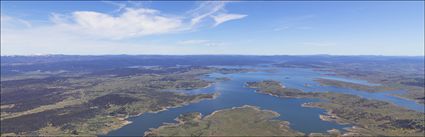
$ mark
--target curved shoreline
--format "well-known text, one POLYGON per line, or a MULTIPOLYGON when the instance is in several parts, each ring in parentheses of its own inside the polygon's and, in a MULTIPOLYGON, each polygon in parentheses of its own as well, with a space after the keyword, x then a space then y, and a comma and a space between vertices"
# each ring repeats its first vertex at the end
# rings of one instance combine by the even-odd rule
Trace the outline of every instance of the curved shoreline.
POLYGON ((102 135, 106 135, 113 131, 114 131, 127 125, 132 123, 134 122, 127 119, 135 117, 140 116, 146 113, 158 113, 160 112, 169 110, 169 109, 181 107, 194 103, 197 103, 204 100, 212 100, 217 98, 220 94, 219 92, 215 92, 212 97, 213 98, 202 98, 183 103, 175 106, 171 106, 162 108, 160 110, 154 111, 147 111, 134 115, 128 115, 125 117, 114 117, 117 118, 123 122, 119 127, 115 128, 114 128, 110 130, 105 134, 102 135))

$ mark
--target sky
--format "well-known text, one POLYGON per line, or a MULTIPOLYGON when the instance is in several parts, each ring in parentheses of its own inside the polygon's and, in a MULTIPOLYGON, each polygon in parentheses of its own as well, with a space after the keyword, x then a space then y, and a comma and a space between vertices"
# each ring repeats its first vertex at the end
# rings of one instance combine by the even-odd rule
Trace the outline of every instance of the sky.
POLYGON ((143 54, 174 55, 222 54, 243 55, 312 55, 319 54, 342 55, 382 55, 405 56, 424 56, 424 1, 385 1, 381 2, 363 1, 340 2, 332 1, 323 2, 315 1, 303 1, 299 2, 283 1, 266 2, 230 1, 204 1, 200 2, 192 1, 123 1, 119 2, 103 1, 26 1, 22 2, 12 1, 1 1, 1 55, 32 55, 55 54, 90 55, 121 54, 139 55, 143 54))

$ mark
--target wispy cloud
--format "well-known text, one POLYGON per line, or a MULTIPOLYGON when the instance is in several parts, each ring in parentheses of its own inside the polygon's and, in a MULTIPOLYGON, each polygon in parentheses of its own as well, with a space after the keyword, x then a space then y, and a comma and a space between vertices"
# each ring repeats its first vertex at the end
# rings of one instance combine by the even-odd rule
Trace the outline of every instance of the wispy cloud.
MULTIPOLYGON (((173 34, 196 31, 206 28, 214 27, 231 19, 223 19, 215 21, 213 17, 232 13, 225 9, 226 2, 201 2, 195 9, 190 9, 186 12, 178 15, 171 13, 165 13, 159 10, 150 8, 145 5, 138 3, 106 2, 109 4, 115 5, 116 9, 110 12, 88 11, 77 11, 57 13, 51 13, 50 18, 47 23, 39 24, 32 24, 30 20, 26 20, 1 14, 1 50, 2 54, 13 54, 46 53, 62 53, 59 51, 69 51, 66 53, 77 53, 82 50, 87 49, 99 48, 99 52, 110 53, 115 53, 120 49, 125 50, 125 47, 132 47, 140 50, 135 50, 131 52, 151 52, 160 48, 165 52, 171 48, 159 43, 154 44, 127 41, 128 39, 137 38, 154 35, 173 34)), ((220 45, 220 42, 204 41, 186 41, 186 44, 216 45, 220 45)))
POLYGON ((180 41, 176 44, 181 45, 194 45, 209 46, 216 46, 223 45, 225 44, 221 42, 217 42, 209 40, 196 39, 194 40, 188 40, 180 41))
POLYGON ((248 15, 241 14, 227 13, 229 12, 225 9, 225 5, 230 2, 222 1, 209 1, 201 3, 197 8, 196 8, 188 12, 192 17, 191 21, 191 25, 193 26, 209 18, 212 18, 214 22, 214 26, 218 26, 218 25, 231 20, 241 19, 247 16, 248 15))
POLYGON ((176 32, 181 30, 183 26, 182 20, 178 17, 168 16, 161 14, 161 12, 157 10, 144 8, 134 9, 130 8, 126 8, 124 12, 118 16, 114 16, 98 12, 88 11, 79 11, 73 12, 71 16, 59 16, 53 13, 52 19, 56 24, 61 27, 65 30, 71 31, 75 33, 88 34, 92 36, 103 38, 118 39, 151 35, 159 34, 176 32))
POLYGON ((24 28, 31 28, 32 26, 32 25, 29 21, 15 17, 13 17, 5 15, 1 15, 1 20, 2 28, 18 28, 24 26, 24 28))
POLYGON ((238 14, 219 14, 221 15, 213 16, 213 18, 215 22, 214 26, 217 26, 225 22, 233 20, 241 19, 247 16, 248 15, 238 14))
POLYGON ((225 9, 226 2, 217 1, 219 2, 201 2, 198 7, 187 12, 188 15, 172 15, 164 13, 158 10, 136 6, 131 7, 126 4, 121 3, 107 2, 117 6, 117 10, 121 12, 120 14, 114 16, 110 14, 91 11, 76 11, 68 15, 55 13, 53 14, 51 19, 56 25, 61 26, 64 30, 71 31, 75 33, 86 34, 92 36, 101 38, 118 39, 137 37, 152 35, 190 31, 198 28, 201 26, 209 25, 208 23, 201 25, 204 20, 213 19, 214 23, 210 26, 217 26, 225 22, 232 20, 241 19, 248 15, 226 13, 228 12, 225 9))
POLYGON ((214 1, 209 1, 205 2, 202 2, 198 7, 187 12, 192 17, 190 20, 192 26, 193 26, 199 23, 205 19, 219 12, 223 12, 226 2, 222 1, 212 2, 214 1))
POLYGON ((334 42, 302 42, 298 44, 301 44, 299 45, 308 46, 334 46, 338 44, 334 42))

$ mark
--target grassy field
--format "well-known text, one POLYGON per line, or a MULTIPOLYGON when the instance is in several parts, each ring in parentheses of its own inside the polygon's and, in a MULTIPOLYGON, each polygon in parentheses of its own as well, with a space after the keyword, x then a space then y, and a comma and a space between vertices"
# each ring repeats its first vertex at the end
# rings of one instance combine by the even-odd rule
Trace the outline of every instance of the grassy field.
POLYGON ((165 125, 147 132, 145 135, 150 136, 300 136, 304 135, 303 133, 293 130, 288 127, 289 123, 285 121, 274 120, 272 119, 280 115, 276 112, 265 110, 260 110, 259 108, 252 106, 244 106, 235 108, 216 111, 208 116, 202 117, 200 113, 191 113, 182 115, 176 119, 179 123, 165 125))
POLYGON ((10 135, 14 134, 23 135, 94 135, 103 134, 129 123, 124 119, 131 116, 139 115, 145 112, 151 112, 160 111, 170 107, 175 107, 205 99, 213 98, 214 94, 207 94, 189 95, 182 93, 164 91, 176 89, 180 90, 202 88, 209 85, 213 82, 200 79, 202 75, 213 72, 232 73, 247 70, 235 69, 223 69, 204 67, 151 67, 149 68, 122 68, 81 73, 72 73, 72 77, 66 73, 62 73, 40 77, 32 77, 32 73, 24 74, 17 76, 10 76, 2 80, 1 85, 1 131, 2 135, 10 135), (25 74, 27 78, 23 77, 25 74))

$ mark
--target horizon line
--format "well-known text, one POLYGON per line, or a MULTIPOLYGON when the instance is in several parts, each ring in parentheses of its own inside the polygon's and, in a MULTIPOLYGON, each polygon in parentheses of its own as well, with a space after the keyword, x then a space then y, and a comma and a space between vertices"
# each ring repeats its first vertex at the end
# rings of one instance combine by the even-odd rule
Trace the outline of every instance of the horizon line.
POLYGON ((388 55, 368 54, 344 54, 346 55, 340 54, 13 54, 9 55, 0 55, 1 57, 12 56, 378 56, 399 57, 425 57, 425 53, 424 55, 388 55))

